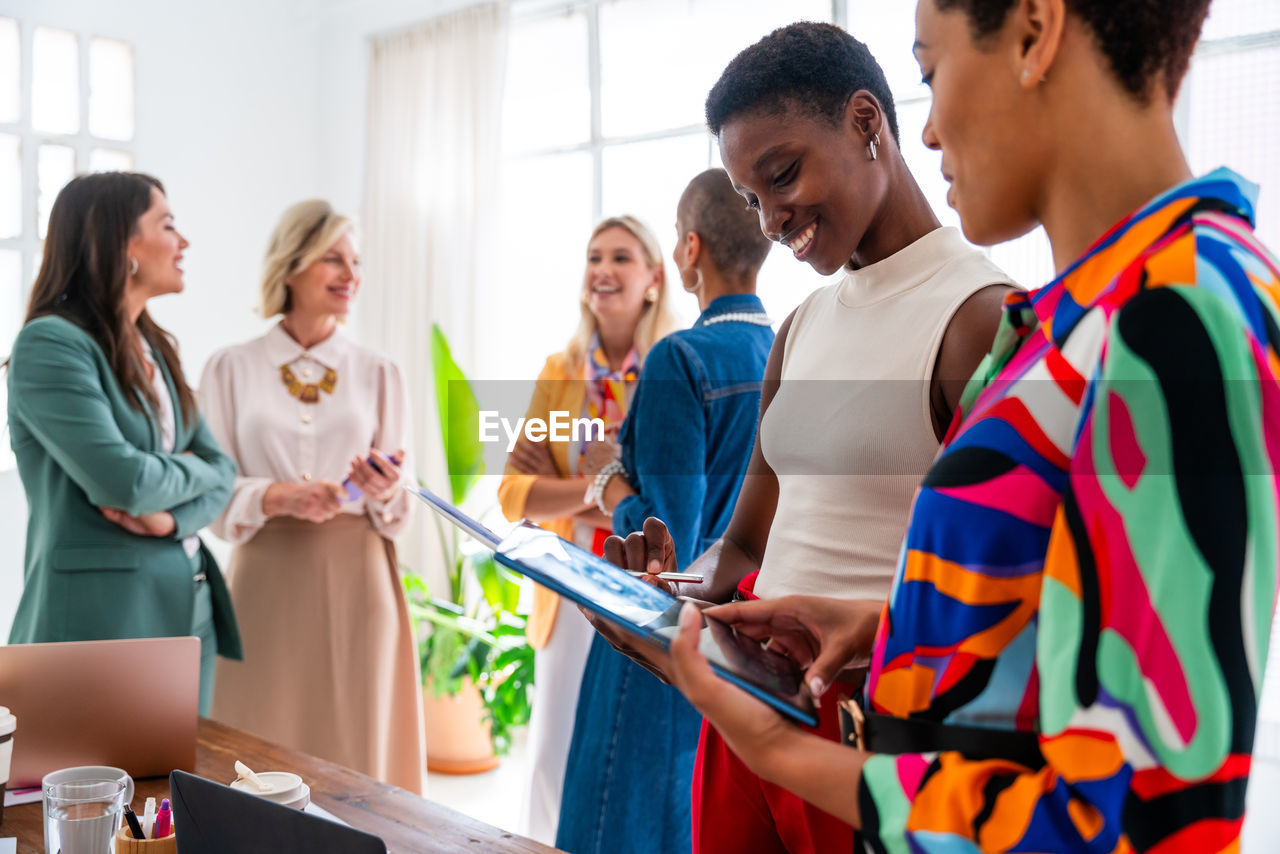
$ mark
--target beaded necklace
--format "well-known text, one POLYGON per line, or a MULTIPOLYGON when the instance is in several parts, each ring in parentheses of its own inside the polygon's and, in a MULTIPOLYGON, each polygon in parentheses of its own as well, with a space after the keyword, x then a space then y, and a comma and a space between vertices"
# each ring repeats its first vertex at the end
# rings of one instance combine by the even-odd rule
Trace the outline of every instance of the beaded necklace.
POLYGON ((704 319, 703 326, 723 322, 740 322, 762 326, 772 326, 772 320, 765 314, 761 312, 731 312, 704 319))

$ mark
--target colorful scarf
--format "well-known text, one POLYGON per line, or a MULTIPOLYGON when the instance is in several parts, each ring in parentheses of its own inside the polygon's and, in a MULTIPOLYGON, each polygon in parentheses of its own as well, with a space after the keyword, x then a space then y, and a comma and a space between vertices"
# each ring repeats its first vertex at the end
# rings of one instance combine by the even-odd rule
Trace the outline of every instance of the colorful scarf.
MULTIPOLYGON (((604 421, 607 435, 615 436, 625 418, 631 391, 638 380, 640 371, 637 352, 633 347, 625 357, 621 369, 615 372, 611 369, 597 332, 592 337, 584 365, 584 373, 587 387, 586 404, 586 415, 590 418, 599 418, 604 421)), ((585 446, 581 452, 585 454, 585 446)))
MULTIPOLYGON (((620 369, 616 371, 612 370, 598 334, 594 333, 590 342, 584 362, 584 377, 586 384, 586 418, 600 418, 605 423, 605 435, 615 442, 626 415, 630 397, 639 378, 640 370, 637 350, 633 347, 627 354, 620 369)), ((605 529, 597 529, 592 544, 594 553, 601 554, 604 539, 613 532, 605 529)), ((579 471, 589 443, 584 441, 579 449, 579 471)))

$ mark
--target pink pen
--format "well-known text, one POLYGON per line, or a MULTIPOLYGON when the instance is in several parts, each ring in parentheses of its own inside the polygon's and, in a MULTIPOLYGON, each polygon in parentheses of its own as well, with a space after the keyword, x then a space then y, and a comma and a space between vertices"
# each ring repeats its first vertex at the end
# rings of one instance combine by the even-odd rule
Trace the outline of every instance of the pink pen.
POLYGON ((155 829, 151 839, 160 839, 168 836, 171 828, 171 812, 169 799, 165 798, 161 800, 161 805, 156 817, 155 829))

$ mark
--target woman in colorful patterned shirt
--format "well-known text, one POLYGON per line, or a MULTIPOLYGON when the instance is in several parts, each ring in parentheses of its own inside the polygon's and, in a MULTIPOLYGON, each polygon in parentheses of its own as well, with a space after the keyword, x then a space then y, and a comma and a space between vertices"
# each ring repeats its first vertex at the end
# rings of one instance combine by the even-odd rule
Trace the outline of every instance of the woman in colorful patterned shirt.
MULTIPOLYGON (((1172 106, 1209 1, 920 0, 915 52, 934 97, 924 141, 937 149, 968 238, 988 245, 1045 225, 1060 275, 1043 289, 1009 298, 996 344, 962 398, 960 415, 916 499, 895 581, 871 651, 865 749, 833 749, 712 676, 687 629, 661 664, 752 769, 858 826, 875 851, 1216 851, 1237 849, 1275 591, 1280 423, 1280 270, 1252 234, 1255 188, 1225 168, 1193 180, 1173 129, 1172 106)), ((836 600, 794 597, 724 606, 717 614, 789 648, 813 649, 809 679, 822 681, 868 649, 860 626, 836 600)))

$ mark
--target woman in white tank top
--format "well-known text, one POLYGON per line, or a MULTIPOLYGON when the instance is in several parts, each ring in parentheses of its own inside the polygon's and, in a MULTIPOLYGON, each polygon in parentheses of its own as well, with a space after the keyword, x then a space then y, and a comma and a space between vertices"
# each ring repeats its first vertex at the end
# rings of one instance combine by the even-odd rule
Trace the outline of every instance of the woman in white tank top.
MULTIPOLYGON (((889 586, 914 492, 937 450, 965 384, 991 344, 1010 279, 952 228, 942 228, 899 152, 897 120, 884 74, 864 45, 831 25, 804 23, 782 28, 743 52, 728 67, 706 101, 708 122, 735 188, 759 214, 762 230, 824 276, 847 268, 844 280, 814 292, 781 324, 766 368, 758 442, 731 521, 722 539, 686 569, 705 576, 702 585, 680 585, 676 593, 716 603, 739 595, 769 597, 800 592, 867 601, 867 632, 871 634, 889 586)), ((733 755, 714 730, 704 726, 694 784, 694 852, 814 852, 852 849, 852 828, 783 790, 762 783, 733 755)), ((645 530, 606 546, 606 556, 636 569, 672 552, 664 526, 648 522, 645 530)), ((838 740, 834 696, 821 704, 820 734, 838 740)), ((847 695, 856 684, 837 685, 847 695)), ((627 644, 604 628, 618 646, 627 644)))

